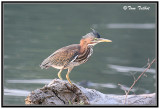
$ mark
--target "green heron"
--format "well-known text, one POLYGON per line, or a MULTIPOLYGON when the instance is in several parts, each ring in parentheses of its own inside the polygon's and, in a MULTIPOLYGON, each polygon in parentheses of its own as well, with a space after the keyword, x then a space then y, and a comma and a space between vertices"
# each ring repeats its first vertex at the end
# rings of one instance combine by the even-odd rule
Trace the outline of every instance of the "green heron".
POLYGON ((101 42, 112 42, 112 41, 108 39, 100 38, 100 34, 93 29, 92 28, 92 32, 89 33, 84 36, 83 35, 81 41, 80 39, 80 44, 74 44, 67 46, 64 47, 59 49, 52 54, 47 58, 44 60, 40 66, 42 69, 45 68, 53 67, 61 70, 58 72, 58 76, 62 81, 61 73, 63 69, 68 69, 68 71, 66 75, 66 78, 71 85, 72 85, 71 80, 70 82, 69 74, 74 67, 75 66, 77 66, 86 62, 92 54, 93 52, 93 46, 101 42))

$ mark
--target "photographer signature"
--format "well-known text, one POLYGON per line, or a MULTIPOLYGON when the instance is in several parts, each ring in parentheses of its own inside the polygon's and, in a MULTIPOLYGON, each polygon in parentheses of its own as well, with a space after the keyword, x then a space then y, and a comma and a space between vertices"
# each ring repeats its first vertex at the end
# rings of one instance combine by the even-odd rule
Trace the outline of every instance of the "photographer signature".
POLYGON ((136 6, 138 7, 130 6, 123 6, 123 9, 126 10, 150 10, 150 7, 148 6, 136 6))

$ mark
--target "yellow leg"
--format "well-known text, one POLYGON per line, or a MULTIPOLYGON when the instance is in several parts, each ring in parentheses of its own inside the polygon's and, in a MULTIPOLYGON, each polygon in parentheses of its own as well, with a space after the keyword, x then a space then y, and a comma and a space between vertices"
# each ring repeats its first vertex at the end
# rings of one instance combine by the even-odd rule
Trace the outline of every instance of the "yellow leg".
POLYGON ((66 78, 71 85, 73 85, 70 80, 69 75, 69 74, 73 68, 74 67, 70 67, 69 69, 68 67, 68 71, 66 75, 66 78))
POLYGON ((60 80, 62 80, 61 73, 63 69, 62 69, 58 72, 58 76, 60 80))

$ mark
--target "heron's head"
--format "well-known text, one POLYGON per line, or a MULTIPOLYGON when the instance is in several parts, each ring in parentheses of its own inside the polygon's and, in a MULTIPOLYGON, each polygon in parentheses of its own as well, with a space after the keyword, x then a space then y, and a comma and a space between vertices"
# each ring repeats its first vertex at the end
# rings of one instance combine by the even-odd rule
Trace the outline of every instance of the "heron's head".
POLYGON ((92 45, 93 46, 101 42, 113 42, 111 40, 102 38, 101 39, 100 34, 93 29, 92 28, 92 32, 89 33, 84 36, 82 36, 81 43, 83 44, 92 45))

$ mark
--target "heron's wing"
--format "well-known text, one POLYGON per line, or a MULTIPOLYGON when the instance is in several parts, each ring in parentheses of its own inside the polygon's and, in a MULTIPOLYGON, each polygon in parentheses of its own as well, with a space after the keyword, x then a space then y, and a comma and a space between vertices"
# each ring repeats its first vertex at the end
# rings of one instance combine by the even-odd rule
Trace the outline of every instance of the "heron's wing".
POLYGON ((65 66, 63 67, 67 66, 67 64, 71 62, 76 59, 76 58, 78 55, 78 54, 77 50, 67 50, 58 52, 57 53, 50 57, 51 63, 52 64, 59 66, 65 66))
POLYGON ((68 65, 69 63, 74 61, 78 56, 78 47, 75 45, 71 45, 73 46, 68 46, 60 49, 55 52, 49 56, 49 57, 44 60, 40 66, 42 68, 47 68, 53 65, 58 66, 62 66, 64 67, 68 65))

